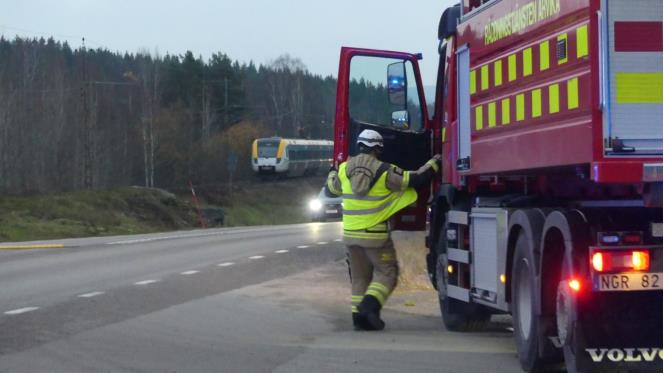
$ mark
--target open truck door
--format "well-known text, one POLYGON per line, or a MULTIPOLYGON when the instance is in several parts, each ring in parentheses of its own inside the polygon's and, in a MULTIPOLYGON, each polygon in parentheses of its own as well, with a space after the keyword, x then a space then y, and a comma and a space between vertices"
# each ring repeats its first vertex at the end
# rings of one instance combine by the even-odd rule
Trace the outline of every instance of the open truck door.
MULTIPOLYGON (((415 170, 431 157, 431 137, 425 97, 418 66, 419 54, 342 47, 341 51, 336 102, 334 160, 336 166, 351 156, 358 155, 356 140, 359 133, 366 128, 374 130, 382 134, 385 148, 381 160, 394 164, 406 170, 415 170)), ((418 199, 415 205, 404 209, 393 217, 392 228, 398 230, 424 230, 426 226, 426 210, 431 188, 425 187, 418 191, 418 199)))

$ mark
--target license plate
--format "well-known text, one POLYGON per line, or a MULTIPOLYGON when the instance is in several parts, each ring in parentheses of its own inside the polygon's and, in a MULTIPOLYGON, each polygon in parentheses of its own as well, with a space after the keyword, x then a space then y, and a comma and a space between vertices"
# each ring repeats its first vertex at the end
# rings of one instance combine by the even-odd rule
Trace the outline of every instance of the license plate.
POLYGON ((649 290, 662 289, 662 273, 621 273, 617 274, 606 274, 598 275, 598 284, 595 288, 601 291, 630 291, 649 290))
POLYGON ((326 210, 325 212, 329 214, 335 214, 339 211, 334 209, 333 209, 331 210, 326 210))

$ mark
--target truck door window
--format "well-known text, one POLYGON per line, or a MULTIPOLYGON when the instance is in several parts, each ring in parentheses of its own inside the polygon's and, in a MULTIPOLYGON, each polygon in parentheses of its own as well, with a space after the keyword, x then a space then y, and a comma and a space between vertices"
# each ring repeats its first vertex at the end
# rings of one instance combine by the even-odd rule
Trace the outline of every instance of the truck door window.
POLYGON ((361 56, 354 56, 351 60, 349 91, 349 113, 353 120, 403 131, 414 132, 421 132, 424 128, 420 100, 417 88, 414 70, 411 62, 398 59, 361 56))

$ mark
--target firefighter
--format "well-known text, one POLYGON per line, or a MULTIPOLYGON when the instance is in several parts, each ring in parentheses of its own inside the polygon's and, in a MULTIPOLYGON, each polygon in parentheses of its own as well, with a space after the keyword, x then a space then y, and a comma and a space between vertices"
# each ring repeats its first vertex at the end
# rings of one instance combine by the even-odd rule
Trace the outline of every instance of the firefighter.
POLYGON ((440 167, 440 155, 435 156, 416 171, 408 171, 379 160, 383 149, 383 140, 381 135, 373 130, 366 129, 361 132, 357 139, 359 154, 340 164, 338 170, 332 169, 329 174, 326 185, 327 193, 343 197, 343 214, 344 242, 347 248, 352 290, 352 319, 355 330, 382 330, 385 324, 380 317, 380 310, 396 285, 398 276, 398 266, 395 250, 391 239, 388 219, 398 211, 414 203, 417 198, 416 188, 427 184, 440 167))

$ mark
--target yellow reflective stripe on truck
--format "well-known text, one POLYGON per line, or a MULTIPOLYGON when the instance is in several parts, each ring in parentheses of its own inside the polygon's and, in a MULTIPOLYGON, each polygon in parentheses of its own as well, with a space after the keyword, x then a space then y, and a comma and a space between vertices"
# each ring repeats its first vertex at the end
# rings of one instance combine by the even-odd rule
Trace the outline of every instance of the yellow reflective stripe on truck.
POLYGON ((574 78, 567 81, 567 105, 568 109, 574 109, 579 107, 578 86, 578 78, 574 78))
POLYGON ((481 90, 483 91, 488 89, 489 85, 489 70, 488 65, 483 65, 481 68, 481 90))
POLYGON ((516 78, 516 54, 512 54, 508 56, 508 81, 514 81, 516 78))
POLYGON ((560 102, 559 93, 559 85, 556 83, 557 84, 553 84, 548 87, 549 105, 549 113, 551 114, 558 113, 559 111, 559 100, 560 102))
POLYGON ((548 69, 550 65, 550 63, 549 58, 550 60, 549 51, 549 41, 547 40, 539 44, 539 57, 540 71, 543 71, 548 69))
POLYGON ((494 84, 496 87, 502 85, 502 62, 500 59, 494 62, 494 84))
POLYGON ((584 25, 576 28, 576 58, 580 58, 588 55, 588 25, 584 25))
POLYGON ((663 77, 661 72, 619 72, 615 74, 616 96, 616 102, 620 104, 653 104, 662 103, 662 79, 663 77))
POLYGON ((482 130, 483 126, 483 109, 481 105, 478 105, 475 109, 475 129, 478 130, 482 130))
POLYGON ((523 50, 523 75, 524 77, 528 76, 532 74, 532 48, 527 48, 523 50))
POLYGON ((531 112, 532 118, 536 118, 541 116, 542 111, 541 102, 541 88, 540 90, 539 88, 532 91, 531 92, 531 112))
POLYGON ((511 116, 510 109, 510 98, 506 98, 501 101, 501 123, 502 125, 506 125, 510 123, 510 114, 511 116))
POLYGON ((496 102, 492 102, 488 104, 488 127, 491 128, 496 126, 496 102))

